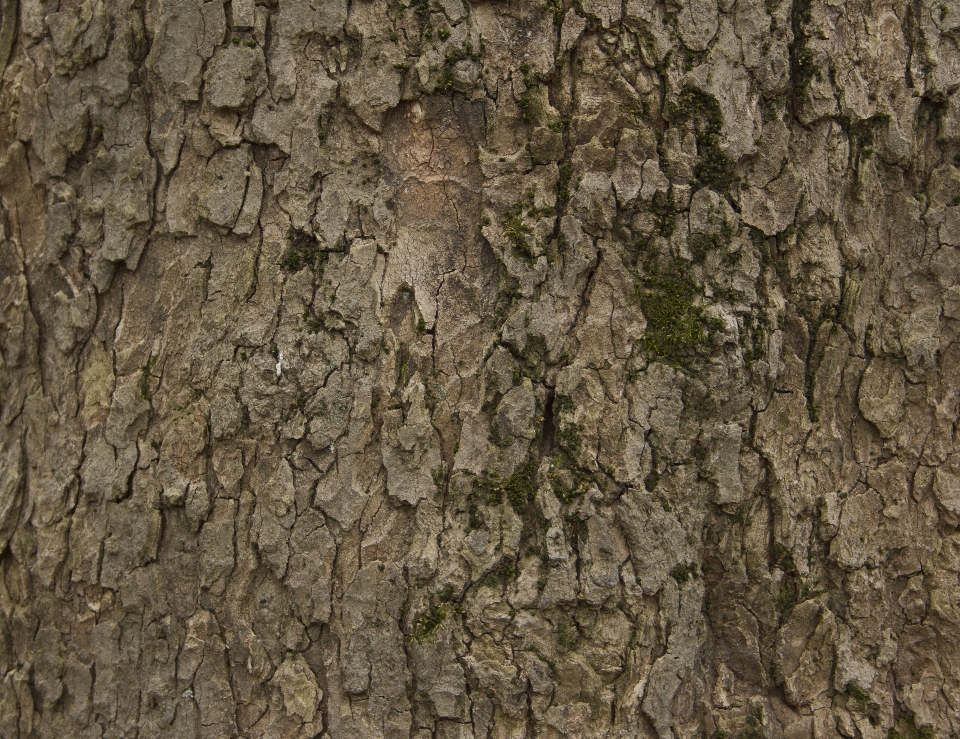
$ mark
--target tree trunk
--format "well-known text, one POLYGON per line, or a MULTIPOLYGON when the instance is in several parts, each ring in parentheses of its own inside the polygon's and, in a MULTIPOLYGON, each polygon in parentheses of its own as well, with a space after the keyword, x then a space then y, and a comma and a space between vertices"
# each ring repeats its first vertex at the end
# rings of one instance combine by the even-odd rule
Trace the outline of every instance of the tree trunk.
POLYGON ((960 146, 960 5, 802 0, 366 0, 146 0, 4 0, 0 42, 0 578, 0 737, 39 737, 491 738, 943 739, 960 733, 960 146))

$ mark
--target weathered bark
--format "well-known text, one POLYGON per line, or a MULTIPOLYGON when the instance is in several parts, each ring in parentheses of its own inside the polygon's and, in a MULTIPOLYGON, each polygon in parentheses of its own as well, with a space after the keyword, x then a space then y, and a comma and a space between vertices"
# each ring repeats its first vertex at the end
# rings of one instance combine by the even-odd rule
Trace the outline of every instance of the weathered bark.
POLYGON ((514 0, 314 0, 146 0, 4 1, 0 119, 0 737, 375 737, 916 738, 960 734, 960 169, 960 3, 868 3, 833 0, 514 0))

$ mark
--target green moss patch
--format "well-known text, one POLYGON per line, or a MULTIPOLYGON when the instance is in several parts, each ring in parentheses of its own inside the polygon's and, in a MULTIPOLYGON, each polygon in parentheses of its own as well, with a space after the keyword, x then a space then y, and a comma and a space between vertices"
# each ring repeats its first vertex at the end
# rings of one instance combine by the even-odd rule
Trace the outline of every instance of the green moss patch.
POLYGON ((323 267, 329 252, 322 250, 318 241, 312 234, 291 228, 288 232, 287 238, 288 242, 288 248, 283 257, 280 267, 289 272, 298 272, 305 268, 309 268, 318 273, 322 273, 323 267))
POLYGON ((445 621, 448 615, 446 604, 442 604, 432 607, 420 615, 414 624, 408 638, 419 643, 422 643, 431 639, 439 630, 445 621))
POLYGON ((505 496, 518 515, 524 515, 527 511, 536 494, 536 486, 535 479, 537 468, 537 458, 532 453, 528 458, 509 478, 505 480, 497 476, 491 476, 484 480, 478 480, 478 486, 487 493, 487 503, 494 505, 500 504, 505 496))
POLYGON ((688 265, 678 260, 661 269, 648 267, 646 277, 636 289, 635 296, 647 321, 647 325, 642 341, 643 348, 648 352, 664 360, 672 366, 679 367, 695 356, 709 340, 710 332, 722 328, 722 323, 715 319, 708 319, 704 314, 704 309, 693 301, 701 292, 687 273, 688 265))
POLYGON ((684 84, 676 102, 669 106, 670 115, 676 125, 691 124, 698 146, 699 159, 694 169, 694 186, 709 187, 719 192, 727 191, 735 184, 739 182, 739 178, 733 172, 733 163, 720 147, 720 137, 723 121, 720 105, 715 97, 691 84, 684 84))

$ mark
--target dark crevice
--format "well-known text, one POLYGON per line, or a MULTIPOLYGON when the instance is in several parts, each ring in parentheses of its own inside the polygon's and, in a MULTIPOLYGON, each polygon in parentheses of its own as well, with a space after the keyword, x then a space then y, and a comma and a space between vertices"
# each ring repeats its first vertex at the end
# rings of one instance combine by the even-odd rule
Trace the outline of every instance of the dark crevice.
POLYGON ((550 455, 554 447, 556 431, 556 422, 554 416, 554 403, 556 396, 555 388, 548 386, 543 412, 543 421, 539 443, 539 453, 542 458, 550 455))

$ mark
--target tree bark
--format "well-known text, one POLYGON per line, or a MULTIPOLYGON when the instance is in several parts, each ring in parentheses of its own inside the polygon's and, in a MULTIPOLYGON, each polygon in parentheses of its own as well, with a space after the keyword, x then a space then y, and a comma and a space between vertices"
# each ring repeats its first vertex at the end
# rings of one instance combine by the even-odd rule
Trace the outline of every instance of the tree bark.
POLYGON ((610 738, 929 739, 960 734, 960 170, 960 5, 809 0, 409 0, 146 0, 4 0, 0 30, 0 737, 610 738))

